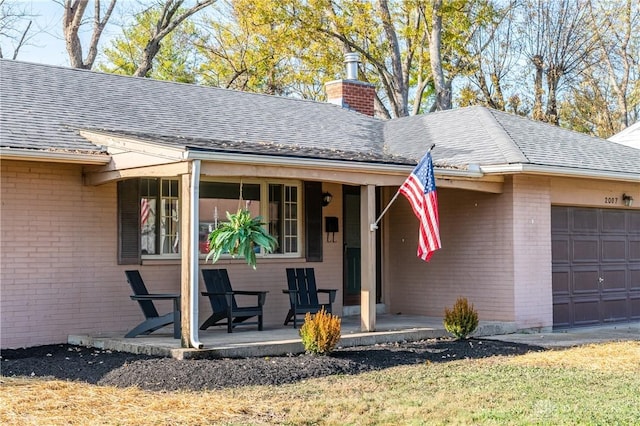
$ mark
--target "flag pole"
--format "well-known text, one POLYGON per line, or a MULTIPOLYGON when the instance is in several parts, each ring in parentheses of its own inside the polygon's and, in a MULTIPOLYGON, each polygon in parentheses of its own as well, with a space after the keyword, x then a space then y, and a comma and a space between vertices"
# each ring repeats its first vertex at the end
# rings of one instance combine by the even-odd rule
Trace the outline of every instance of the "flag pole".
MULTIPOLYGON (((370 224, 370 231, 374 231, 378 229, 378 224, 382 218, 386 213, 389 209, 390 207, 395 201, 400 193, 399 188, 396 192, 395 194, 381 213, 374 223, 370 224)), ((435 147, 435 143, 431 145, 431 146, 428 150, 424 155, 426 155, 431 152, 434 147, 435 147)))

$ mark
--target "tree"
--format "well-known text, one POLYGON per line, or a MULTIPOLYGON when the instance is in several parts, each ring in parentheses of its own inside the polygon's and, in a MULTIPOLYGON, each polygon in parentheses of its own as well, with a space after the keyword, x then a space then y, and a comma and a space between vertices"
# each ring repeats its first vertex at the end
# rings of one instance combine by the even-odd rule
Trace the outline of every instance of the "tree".
POLYGON ((185 20, 204 8, 213 4, 217 0, 199 0, 193 6, 186 8, 182 7, 184 0, 168 0, 161 4, 161 12, 153 28, 149 39, 144 49, 136 70, 133 75, 140 77, 147 77, 153 65, 153 60, 159 51, 161 41, 185 20))
MULTIPOLYGON (((117 0, 112 0, 101 18, 102 11, 100 0, 94 0, 93 31, 86 60, 82 58, 83 50, 78 33, 82 25, 86 9, 88 4, 88 0, 64 0, 63 28, 71 65, 76 68, 92 69, 96 57, 99 39, 113 11, 117 0)), ((213 3, 217 0, 198 0, 190 7, 182 7, 186 0, 169 0, 159 1, 152 5, 146 10, 157 8, 161 11, 157 16, 157 20, 153 24, 150 35, 141 51, 141 55, 136 62, 138 66, 133 73, 134 76, 148 76, 152 68, 154 59, 160 50, 162 40, 188 18, 213 3)))
POLYGON ((451 81, 445 82, 444 73, 441 56, 442 28, 442 0, 433 0, 432 23, 429 39, 429 48, 430 62, 436 96, 435 110, 446 110, 451 109, 452 104, 451 81))
MULTIPOLYGON (((198 67, 200 60, 194 47, 195 40, 200 36, 193 23, 186 22, 164 37, 162 44, 154 57, 151 70, 147 72, 146 76, 151 78, 189 83, 196 83, 198 76, 198 67)), ((134 75, 140 67, 140 61, 144 56, 144 49, 154 32, 156 24, 160 18, 161 9, 147 9, 135 16, 133 24, 122 30, 122 35, 112 40, 110 46, 104 49, 105 60, 98 65, 99 70, 106 72, 128 75, 134 75)))
POLYGON ((319 99, 323 93, 323 83, 340 70, 341 55, 334 55, 340 50, 333 44, 304 36, 283 14, 282 10, 272 8, 269 4, 247 0, 237 0, 225 2, 218 2, 215 16, 209 16, 202 25, 204 35, 196 44, 206 59, 201 68, 203 83, 240 90, 279 95, 294 96, 311 99, 319 99))
MULTIPOLYGON (((598 53, 594 62, 601 65, 606 71, 606 75, 615 99, 618 113, 609 130, 615 133, 623 129, 638 119, 638 108, 640 101, 637 96, 633 97, 634 83, 637 92, 640 75, 640 2, 629 0, 616 3, 588 0, 591 23, 591 29, 595 35, 597 42, 598 53)), ((593 84, 597 85, 597 80, 592 80, 593 84)))
MULTIPOLYGON (((8 42, 12 45, 12 52, 9 57, 14 60, 17 58, 20 50, 28 41, 30 37, 30 32, 33 22, 33 15, 28 12, 25 8, 18 8, 15 3, 7 3, 6 0, 0 0, 0 40, 4 40, 8 42)), ((0 58, 4 58, 4 52, 0 44, 0 58)))
POLYGON ((588 29, 588 10, 586 0, 559 0, 555 1, 535 0, 529 4, 528 12, 521 23, 522 33, 526 34, 525 49, 535 70, 533 118, 559 125, 559 118, 557 106, 558 96, 561 80, 569 80, 579 74, 589 66, 589 60, 595 47, 595 39, 588 29), (546 109, 543 112, 543 99, 546 93, 546 109), (546 79, 546 92, 543 86, 543 79, 546 79))
POLYGON ((598 137, 607 138, 620 131, 619 120, 620 113, 617 109, 612 88, 606 75, 600 67, 593 67, 583 74, 582 80, 578 85, 573 85, 560 105, 560 118, 564 126, 576 131, 591 134, 598 137))
POLYGON ((514 75, 517 71, 517 65, 520 59, 521 46, 514 34, 515 17, 518 12, 518 4, 514 1, 496 10, 493 21, 489 24, 478 29, 475 33, 469 46, 474 62, 469 77, 469 83, 462 87, 458 101, 461 106, 477 104, 485 105, 492 108, 505 111, 510 110, 517 114, 522 113, 519 93, 510 91, 514 87, 523 87, 514 83, 514 75))
MULTIPOLYGON (((358 52, 361 56, 360 78, 379 87, 376 100, 376 115, 387 118, 419 113, 428 101, 435 105, 435 97, 431 100, 434 84, 429 51, 432 4, 407 0, 390 2, 386 0, 263 0, 252 2, 251 6, 240 7, 244 0, 231 0, 237 19, 242 25, 237 27, 225 21, 225 31, 213 30, 215 42, 205 46, 211 56, 223 61, 211 64, 216 76, 234 76, 234 81, 243 81, 253 70, 258 76, 260 60, 273 65, 272 70, 277 70, 276 78, 296 72, 295 68, 322 73, 333 79, 342 77, 342 67, 336 67, 336 57, 341 64, 343 53, 358 52), (250 42, 254 36, 268 48, 253 49, 250 42), (223 64, 227 64, 230 68, 224 73, 223 64), (331 59, 333 63, 327 61, 318 57, 331 59)), ((432 34, 440 34, 441 50, 440 77, 444 82, 441 86, 449 89, 454 78, 467 70, 469 60, 465 42, 488 15, 479 12, 493 7, 487 0, 456 0, 446 2, 441 14, 442 29, 432 34)), ((319 85, 314 80, 312 94, 319 85)))
POLYGON ((103 15, 100 0, 94 0, 94 8, 92 34, 89 44, 87 56, 83 60, 83 51, 79 35, 80 28, 83 23, 83 18, 88 4, 88 0, 65 0, 63 4, 64 9, 63 20, 63 32, 66 43, 66 47, 70 60, 70 65, 74 68, 91 69, 95 61, 98 51, 98 44, 103 31, 111 16, 117 0, 111 0, 103 15))

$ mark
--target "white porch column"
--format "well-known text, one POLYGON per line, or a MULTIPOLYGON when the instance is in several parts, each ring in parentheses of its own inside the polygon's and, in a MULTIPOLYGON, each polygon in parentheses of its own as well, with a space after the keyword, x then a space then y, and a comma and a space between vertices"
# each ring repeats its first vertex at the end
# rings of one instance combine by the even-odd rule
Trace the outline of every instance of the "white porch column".
POLYGON ((361 186, 361 204, 360 209, 361 221, 361 331, 375 331, 376 321, 376 257, 375 230, 371 230, 371 226, 375 221, 375 185, 369 185, 365 186, 361 186))

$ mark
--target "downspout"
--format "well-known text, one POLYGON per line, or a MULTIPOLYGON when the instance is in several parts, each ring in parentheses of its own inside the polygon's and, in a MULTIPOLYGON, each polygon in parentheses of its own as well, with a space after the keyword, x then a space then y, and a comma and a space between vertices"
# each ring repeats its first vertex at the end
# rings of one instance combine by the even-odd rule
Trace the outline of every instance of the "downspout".
POLYGON ((192 167, 190 203, 190 219, 191 229, 190 244, 189 248, 190 252, 190 285, 191 289, 189 302, 190 306, 190 315, 189 340, 192 347, 199 349, 204 345, 199 341, 198 330, 198 320, 199 316, 198 305, 198 295, 199 285, 198 281, 199 265, 199 252, 198 248, 199 234, 199 192, 200 170, 200 160, 193 160, 192 167))

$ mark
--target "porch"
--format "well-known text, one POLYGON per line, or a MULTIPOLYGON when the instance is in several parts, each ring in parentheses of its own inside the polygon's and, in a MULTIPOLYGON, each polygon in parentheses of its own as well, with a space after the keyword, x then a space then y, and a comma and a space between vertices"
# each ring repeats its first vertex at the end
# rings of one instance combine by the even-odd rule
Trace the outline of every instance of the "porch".
MULTIPOLYGON (((255 326, 239 327, 231 334, 226 332, 226 327, 213 327, 205 331, 200 331, 199 337, 205 348, 199 349, 180 348, 180 340, 172 338, 174 328, 170 326, 149 335, 132 338, 124 338, 124 332, 89 335, 69 335, 68 343, 77 345, 142 354, 185 359, 235 357, 257 357, 285 355, 291 353, 300 353, 304 351, 297 329, 290 327, 267 327, 261 332, 256 330, 255 326)), ((404 341, 412 341, 450 336, 445 330, 441 318, 410 315, 381 314, 377 316, 376 332, 361 332, 360 316, 342 316, 342 335, 339 346, 347 347, 404 341)), ((481 321, 474 336, 484 336, 516 332, 515 324, 507 322, 481 321)))

